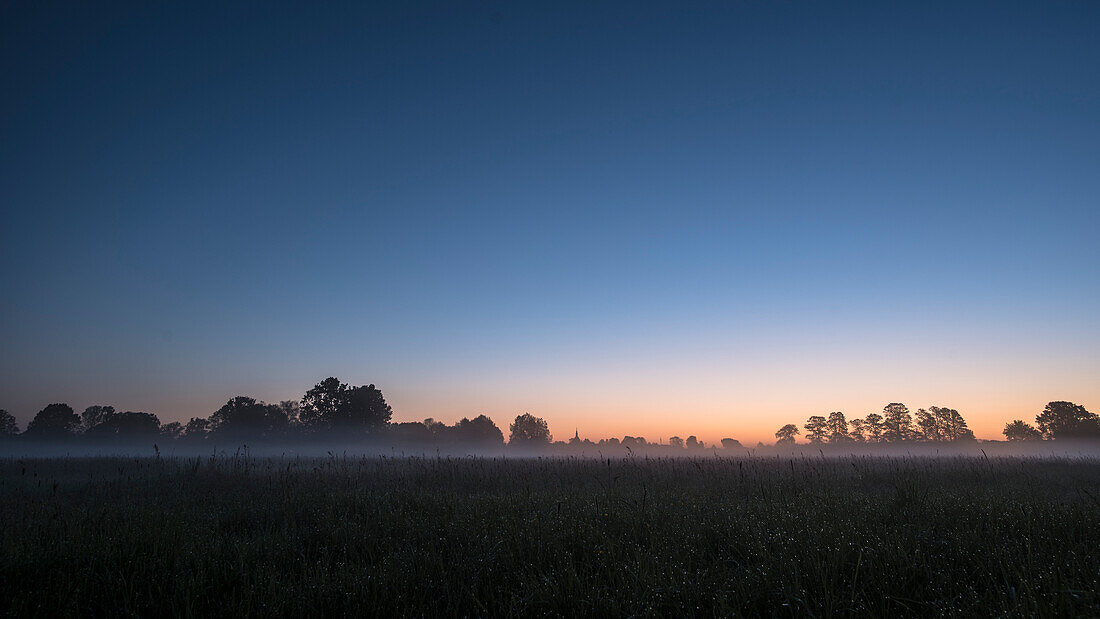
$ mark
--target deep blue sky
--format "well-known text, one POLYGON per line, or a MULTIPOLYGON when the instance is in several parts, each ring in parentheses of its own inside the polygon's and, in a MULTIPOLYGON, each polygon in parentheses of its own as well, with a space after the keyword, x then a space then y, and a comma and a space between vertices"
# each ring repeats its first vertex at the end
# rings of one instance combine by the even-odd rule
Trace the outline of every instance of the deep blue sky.
POLYGON ((524 409, 544 415, 557 435, 582 425, 596 433, 738 432, 754 438, 772 425, 839 408, 854 415, 908 396, 912 407, 946 403, 979 416, 1033 415, 1050 398, 1100 406, 1100 5, 1092 2, 997 2, 733 2, 682 8, 676 3, 393 4, 371 5, 164 3, 141 6, 17 2, 0 8, 0 55, 5 96, 0 97, 0 405, 25 420, 51 400, 157 412, 164 421, 208 414, 237 392, 272 400, 296 397, 324 375, 380 384, 402 420, 490 412, 500 423, 524 409))

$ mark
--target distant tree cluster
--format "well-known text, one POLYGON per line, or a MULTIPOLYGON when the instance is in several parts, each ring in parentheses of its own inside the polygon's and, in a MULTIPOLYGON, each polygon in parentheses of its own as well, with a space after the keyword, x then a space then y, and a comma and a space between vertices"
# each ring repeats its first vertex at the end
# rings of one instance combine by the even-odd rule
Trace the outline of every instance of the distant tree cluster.
MULTIPOLYGON (((885 406, 881 415, 873 412, 860 419, 847 420, 843 412, 835 411, 825 415, 814 415, 809 417, 803 427, 806 439, 812 444, 891 443, 909 441, 938 442, 956 442, 975 441, 975 436, 958 410, 935 406, 918 410, 914 419, 907 406, 901 403, 890 403, 885 406)), ((801 430, 794 424, 785 424, 775 434, 778 445, 794 445, 801 430)))
MULTIPOLYGON (((78 416, 69 405, 62 403, 50 404, 37 413, 21 436, 29 439, 54 440, 78 436, 88 440, 126 440, 149 439, 200 441, 214 438, 235 441, 262 441, 309 437, 356 439, 383 433, 390 429, 391 409, 375 385, 351 386, 331 377, 318 383, 299 400, 271 404, 246 396, 235 396, 206 418, 196 417, 184 424, 177 422, 162 424, 155 414, 144 412, 117 412, 113 406, 91 405, 78 416)), ((15 436, 18 432, 14 417, 6 411, 0 411, 0 436, 15 436)))
MULTIPOLYGON (((21 436, 14 416, 0 409, 0 439, 20 436, 33 440, 50 441, 77 439, 92 442, 178 442, 182 444, 237 444, 287 442, 306 440, 333 442, 373 441, 401 447, 441 447, 454 446, 477 449, 501 448, 505 443, 505 435, 492 419, 484 415, 461 419, 452 426, 430 418, 420 422, 391 422, 393 411, 380 390, 373 385, 353 386, 331 376, 319 382, 297 401, 291 400, 270 404, 250 396, 235 396, 207 417, 194 417, 185 423, 173 422, 162 424, 156 415, 145 412, 117 412, 113 406, 91 405, 78 415, 67 403, 50 404, 37 413, 21 436)), ((508 446, 525 451, 547 449, 633 452, 645 450, 667 450, 673 453, 707 450, 706 445, 694 436, 683 439, 672 436, 667 445, 649 442, 643 437, 628 436, 591 441, 576 434, 567 442, 554 440, 546 420, 523 412, 508 426, 508 446)), ((736 439, 724 438, 719 447, 723 449, 740 449, 741 445, 736 439)))
POLYGON ((1023 441, 1063 439, 1100 439, 1100 417, 1088 411, 1082 406, 1066 401, 1055 401, 1047 404, 1043 411, 1036 416, 1037 429, 1019 418, 1006 424, 1003 433, 1008 441, 1023 441))
MULTIPOLYGON (((823 415, 811 415, 803 426, 806 439, 812 444, 923 442, 947 443, 968 442, 977 440, 962 415, 955 409, 934 406, 917 410, 915 417, 903 403, 889 403, 884 408, 882 414, 870 413, 861 419, 846 420, 844 413, 838 411, 823 415)), ((1100 417, 1071 402, 1059 401, 1049 403, 1036 418, 1038 429, 1022 420, 1015 420, 1005 425, 1003 433, 1008 441, 1022 441, 1063 439, 1100 438, 1100 417)), ((802 431, 794 424, 785 424, 775 432, 776 445, 794 445, 802 431)))
MULTIPOLYGON (((90 441, 158 441, 243 443, 303 440, 344 441, 374 440, 399 445, 449 445, 486 449, 504 446, 504 432, 486 415, 463 419, 450 426, 430 418, 420 422, 391 422, 393 411, 376 385, 352 386, 330 376, 309 389, 299 401, 287 400, 272 405, 248 396, 235 396, 207 417, 193 417, 187 422, 162 423, 155 414, 144 412, 117 412, 113 406, 91 405, 78 415, 67 403, 51 403, 38 412, 21 435, 14 415, 0 408, 0 440, 18 437, 52 441, 78 437, 90 441)), ((962 415, 955 409, 933 406, 911 413, 903 403, 889 403, 879 412, 850 420, 840 411, 810 416, 803 425, 785 424, 775 432, 777 446, 795 445, 802 432, 810 444, 852 445, 856 444, 914 442, 947 443, 972 442, 976 440, 962 415)), ((567 441, 554 441, 546 420, 523 412, 509 425, 508 445, 513 448, 537 450, 552 447, 564 450, 689 453, 713 449, 734 450, 743 448, 737 439, 727 438, 709 447, 694 436, 671 436, 666 444, 649 442, 643 437, 606 438, 595 442, 575 435, 567 441)), ((1018 419, 1006 424, 1003 433, 1008 442, 1068 439, 1100 439, 1100 417, 1071 402, 1051 401, 1036 418, 1036 427, 1018 419)))
MULTIPOLYGON (((804 426, 806 437, 811 443, 888 443, 908 441, 947 442, 974 441, 975 436, 958 410, 942 407, 932 406, 927 409, 918 409, 915 419, 905 404, 891 402, 884 407, 882 414, 870 413, 861 419, 847 420, 843 412, 838 411, 830 413, 827 418, 819 415, 811 416, 804 426)), ((792 444, 798 430, 793 424, 789 424, 775 434, 781 443, 792 444)))
POLYGON ((479 415, 473 419, 463 418, 452 426, 429 418, 421 422, 404 422, 391 424, 389 434, 390 440, 404 444, 443 444, 458 445, 474 448, 492 448, 501 446, 504 441, 502 430, 486 415, 479 415))

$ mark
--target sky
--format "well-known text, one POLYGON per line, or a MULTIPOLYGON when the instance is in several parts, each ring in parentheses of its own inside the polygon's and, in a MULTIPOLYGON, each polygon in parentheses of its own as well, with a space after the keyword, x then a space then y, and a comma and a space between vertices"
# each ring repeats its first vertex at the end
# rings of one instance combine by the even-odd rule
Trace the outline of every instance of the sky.
POLYGON ((1090 2, 733 2, 718 3, 234 3, 3 3, 0 18, 0 404, 24 424, 50 401, 154 412, 165 422, 208 415, 238 393, 273 401, 296 399, 326 375, 381 388, 399 421, 487 414, 503 427, 521 411, 545 417, 556 439, 573 436, 769 440, 778 426, 837 410, 858 418, 891 402, 956 407, 980 438, 998 438, 1006 420, 1032 418, 1051 400, 1072 400, 1100 413, 1100 5, 1090 2))

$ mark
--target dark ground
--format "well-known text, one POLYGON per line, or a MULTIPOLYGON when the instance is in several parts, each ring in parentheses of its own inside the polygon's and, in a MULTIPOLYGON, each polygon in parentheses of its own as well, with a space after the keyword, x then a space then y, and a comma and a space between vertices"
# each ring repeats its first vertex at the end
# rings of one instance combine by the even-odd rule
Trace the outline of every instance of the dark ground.
POLYGON ((209 457, 199 458, 0 459, 0 608, 13 615, 209 616, 214 615, 696 615, 1099 615, 1100 600, 1100 461, 1089 459, 840 457, 651 459, 349 458, 308 459, 209 457))

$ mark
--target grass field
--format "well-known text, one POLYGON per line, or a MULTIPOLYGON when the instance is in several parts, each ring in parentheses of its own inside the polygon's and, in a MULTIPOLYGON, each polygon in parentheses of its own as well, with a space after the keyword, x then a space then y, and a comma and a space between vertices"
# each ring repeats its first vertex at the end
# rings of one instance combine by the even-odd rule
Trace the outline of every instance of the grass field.
POLYGON ((10 615, 188 616, 353 614, 358 615, 850 615, 1100 615, 1100 461, 1083 459, 779 458, 618 459, 352 458, 304 459, 209 457, 186 459, 0 459, 0 602, 10 615))

